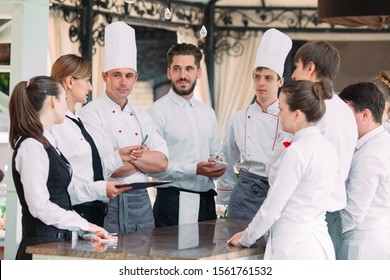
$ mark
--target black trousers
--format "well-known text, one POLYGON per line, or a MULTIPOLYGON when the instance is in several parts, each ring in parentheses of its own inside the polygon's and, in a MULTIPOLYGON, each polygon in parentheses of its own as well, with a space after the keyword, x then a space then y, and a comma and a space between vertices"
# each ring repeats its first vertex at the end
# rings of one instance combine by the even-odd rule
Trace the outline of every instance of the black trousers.
MULTIPOLYGON (((179 199, 180 191, 186 191, 188 190, 172 187, 166 188, 157 188, 157 194, 153 209, 154 218, 156 228, 159 227, 178 225, 179 213, 179 199)), ((217 218, 216 212, 215 199, 216 194, 215 190, 210 190, 206 192, 199 192, 187 191, 189 192, 196 193, 200 195, 200 201, 198 218, 198 222, 209 220, 213 220, 217 218)))
POLYGON ((103 227, 104 222, 104 218, 107 212, 107 203, 101 201, 95 200, 97 201, 88 202, 76 205, 75 204, 72 208, 84 218, 91 223, 95 224, 99 226, 103 227))

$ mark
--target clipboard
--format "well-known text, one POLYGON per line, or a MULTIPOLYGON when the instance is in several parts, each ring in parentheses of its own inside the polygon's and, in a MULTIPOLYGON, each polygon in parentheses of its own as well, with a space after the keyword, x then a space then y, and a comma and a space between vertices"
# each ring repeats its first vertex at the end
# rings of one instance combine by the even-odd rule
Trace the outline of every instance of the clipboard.
POLYGON ((163 185, 168 184, 173 182, 170 181, 163 181, 159 182, 136 182, 128 184, 121 185, 117 185, 114 187, 119 188, 128 187, 132 187, 132 190, 143 189, 151 187, 160 186, 158 185, 163 185))

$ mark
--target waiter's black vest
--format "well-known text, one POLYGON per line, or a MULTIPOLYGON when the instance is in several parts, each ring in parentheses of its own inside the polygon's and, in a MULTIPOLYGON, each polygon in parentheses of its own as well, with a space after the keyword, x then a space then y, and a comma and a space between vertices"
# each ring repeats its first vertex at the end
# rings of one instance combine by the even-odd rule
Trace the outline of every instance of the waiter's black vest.
MULTIPOLYGON (((25 248, 29 245, 62 240, 69 240, 71 237, 71 232, 57 228, 53 226, 44 224, 42 221, 32 216, 26 203, 23 186, 20 179, 20 175, 15 166, 15 160, 20 144, 26 139, 20 139, 13 155, 12 164, 12 173, 15 186, 22 208, 22 239, 18 253, 17 259, 31 258, 31 256, 25 254, 25 248)), ((71 210, 72 208, 69 194, 67 190, 69 184, 71 180, 71 168, 67 160, 63 155, 58 153, 56 149, 51 145, 46 149, 49 159, 49 170, 48 179, 46 184, 49 192, 49 200, 65 210, 71 210)), ((34 161, 34 157, 29 160, 34 161)), ((28 184, 24 187, 28 189, 28 184)))

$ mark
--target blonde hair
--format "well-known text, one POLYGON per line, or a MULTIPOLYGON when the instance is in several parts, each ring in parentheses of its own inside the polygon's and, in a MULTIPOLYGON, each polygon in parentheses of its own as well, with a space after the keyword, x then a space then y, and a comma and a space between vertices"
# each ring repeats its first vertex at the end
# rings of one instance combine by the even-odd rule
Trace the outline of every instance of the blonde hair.
POLYGON ((52 67, 51 73, 51 77, 63 85, 65 80, 68 76, 72 76, 73 78, 80 79, 89 77, 91 73, 91 68, 90 64, 88 60, 82 57, 72 54, 67 54, 58 58, 55 62, 52 67))
MULTIPOLYGON (((385 100, 385 102, 390 103, 390 70, 385 70, 380 73, 379 76, 372 80, 372 83, 376 85, 379 90, 382 94, 385 100)), ((390 115, 390 106, 386 113, 389 115, 390 115)))

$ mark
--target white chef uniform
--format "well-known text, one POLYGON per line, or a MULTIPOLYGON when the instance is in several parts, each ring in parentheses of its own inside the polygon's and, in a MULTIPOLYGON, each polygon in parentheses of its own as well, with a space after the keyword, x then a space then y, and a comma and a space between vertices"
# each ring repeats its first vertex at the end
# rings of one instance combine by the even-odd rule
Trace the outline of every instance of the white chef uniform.
MULTIPOLYGON (((116 149, 132 145, 139 145, 144 137, 149 135, 145 144, 150 150, 159 151, 168 157, 168 150, 165 142, 157 132, 151 118, 144 110, 133 105, 128 102, 123 109, 118 104, 113 101, 104 93, 100 97, 83 107, 80 116, 86 127, 95 141, 102 158, 110 154, 116 149)), ((140 189, 122 193, 117 197, 109 201, 108 211, 104 223, 104 227, 111 232, 129 232, 141 229, 154 227, 154 221, 150 199, 146 189, 140 189)), ((133 28, 123 22, 115 22, 105 27, 105 71, 118 68, 131 68, 137 71, 135 32, 133 28)), ((115 178, 115 180, 127 183, 148 181, 148 176, 140 171, 124 178, 115 178)))
POLYGON ((329 232, 331 236, 336 252, 336 257, 338 260, 341 243, 341 221, 339 211, 346 206, 346 190, 345 183, 347 179, 353 154, 358 136, 356 121, 352 112, 348 105, 335 94, 334 93, 332 98, 325 100, 326 107, 326 111, 324 116, 317 124, 321 132, 334 146, 338 154, 340 168, 338 177, 335 181, 332 188, 333 189, 327 210, 327 214, 326 218, 329 232))
POLYGON ((264 259, 335 259, 335 254, 325 221, 325 213, 330 195, 332 183, 337 174, 338 166, 338 160, 336 151, 329 141, 321 135, 317 126, 311 126, 298 131, 294 136, 291 144, 284 152, 277 170, 271 171, 275 176, 269 178, 271 187, 264 202, 252 221, 249 225, 240 241, 243 246, 249 246, 270 230, 264 259))
MULTIPOLYGON (((260 105, 255 102, 247 108, 241 110, 233 115, 228 123, 223 144, 223 152, 225 160, 228 164, 228 168, 224 175, 218 180, 218 201, 223 204, 228 205, 228 217, 234 219, 252 219, 263 202, 267 194, 269 187, 267 176, 266 167, 270 155, 274 147, 279 128, 279 122, 278 118, 279 106, 278 99, 267 108, 262 109, 260 105), (240 178, 238 180, 234 170, 234 166, 238 168, 240 178)), ((275 29, 269 29, 264 34, 260 43, 257 54, 254 69, 261 67, 269 68, 277 73, 279 77, 283 77, 284 66, 285 60, 292 46, 292 41, 288 36, 275 29)))
POLYGON ((342 221, 343 239, 341 250, 341 259, 384 259, 390 260, 390 149, 382 149, 390 144, 390 136, 381 125, 363 136, 358 140, 349 175, 347 186, 347 207, 340 212, 342 221))

